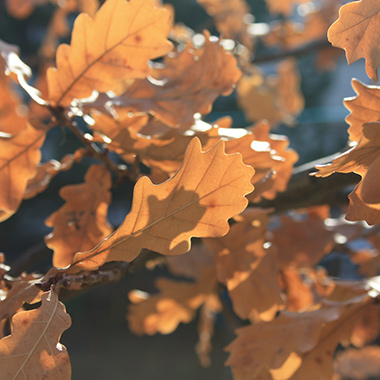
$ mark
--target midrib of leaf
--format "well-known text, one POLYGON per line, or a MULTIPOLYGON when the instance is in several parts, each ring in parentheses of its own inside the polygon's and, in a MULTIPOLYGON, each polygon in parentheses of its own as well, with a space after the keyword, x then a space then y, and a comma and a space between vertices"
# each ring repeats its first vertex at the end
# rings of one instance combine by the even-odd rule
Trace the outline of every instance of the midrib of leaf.
MULTIPOLYGON (((43 139, 43 134, 41 134, 30 144, 27 145, 22 148, 25 148, 15 155, 8 160, 6 160, 6 163, 1 166, 0 167, 0 171, 2 171, 5 167, 9 166, 12 162, 21 156, 26 152, 32 148, 42 137, 43 139)), ((0 158, 1 160, 1 156, 0 158)))
MULTIPOLYGON (((172 212, 161 217, 155 221, 143 228, 139 230, 132 233, 107 247, 106 247, 101 250, 97 251, 93 254, 86 257, 81 260, 76 261, 71 264, 71 268, 80 262, 89 260, 93 258, 102 253, 112 249, 124 243, 138 234, 142 233, 148 229, 168 218, 199 202, 201 200, 226 186, 228 186, 235 181, 239 180, 241 178, 245 175, 240 175, 242 176, 233 179, 233 180, 226 184, 217 188, 201 197, 195 201, 189 203, 177 209, 172 212)), ((117 231, 116 230, 109 238, 113 236, 117 231)), ((98 246, 103 243, 103 240, 98 246)), ((207 206, 204 207, 207 208, 207 206)))
MULTIPOLYGON (((101 55, 87 66, 72 82, 62 94, 59 98, 57 102, 58 106, 62 100, 66 95, 75 85, 86 73, 89 69, 97 63, 106 55, 122 43, 128 38, 153 25, 157 23, 161 19, 157 18, 156 20, 149 24, 144 25, 144 26, 132 33, 127 33, 126 36, 109 48, 104 51, 101 55)), ((135 18, 137 16, 140 11, 142 7, 136 12, 135 18)), ((109 30, 108 28, 106 36, 106 40, 108 38, 109 30)), ((132 24, 133 22, 135 20, 132 20, 132 24)))
POLYGON ((58 306, 58 299, 56 295, 55 298, 55 304, 52 312, 46 324, 39 337, 23 362, 13 378, 11 379, 13 380, 17 379, 17 377, 22 370, 23 372, 25 364, 27 363, 41 341, 44 337, 48 328, 49 328, 54 316, 58 306))

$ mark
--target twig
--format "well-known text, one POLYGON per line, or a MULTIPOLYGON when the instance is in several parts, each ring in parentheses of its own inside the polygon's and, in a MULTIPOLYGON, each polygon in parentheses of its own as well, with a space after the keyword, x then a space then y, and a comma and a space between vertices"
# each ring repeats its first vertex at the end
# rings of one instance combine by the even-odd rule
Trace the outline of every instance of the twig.
POLYGON ((296 57, 300 57, 311 53, 317 50, 331 46, 330 42, 326 38, 314 41, 308 44, 299 47, 292 50, 286 50, 273 53, 269 53, 256 56, 253 58, 252 62, 256 64, 268 63, 274 61, 280 60, 289 56, 296 57))

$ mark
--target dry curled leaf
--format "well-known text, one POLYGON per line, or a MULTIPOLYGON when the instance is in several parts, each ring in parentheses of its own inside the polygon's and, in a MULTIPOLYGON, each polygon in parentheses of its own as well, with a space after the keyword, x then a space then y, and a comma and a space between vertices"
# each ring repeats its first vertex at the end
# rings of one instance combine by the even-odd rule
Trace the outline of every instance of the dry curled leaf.
POLYGON ((247 23, 245 23, 245 17, 249 12, 249 8, 247 2, 244 0, 197 0, 205 9, 208 14, 213 18, 217 29, 223 37, 239 41, 248 49, 252 49, 253 45, 252 41, 248 33, 247 27, 247 23))
POLYGON ((228 232, 229 226, 227 220, 245 209, 248 200, 243 196, 252 191, 251 178, 254 171, 242 163, 240 155, 225 155, 224 150, 224 143, 220 142, 212 149, 202 154, 199 140, 194 138, 189 145, 186 152, 183 164, 177 173, 169 180, 159 185, 155 185, 146 177, 142 177, 135 186, 132 208, 122 225, 108 238, 91 251, 76 254, 68 271, 75 272, 85 269, 95 269, 107 261, 131 261, 138 256, 142 248, 147 248, 165 255, 176 255, 186 253, 190 248, 190 238, 194 236, 201 237, 210 237, 223 236, 228 232))
POLYGON ((362 135, 358 144, 354 147, 335 158, 331 164, 316 166, 319 171, 314 174, 318 177, 324 177, 332 174, 335 172, 348 173, 353 172, 359 174, 363 179, 349 195, 350 203, 346 216, 347 220, 364 220, 371 225, 379 222, 380 198, 377 190, 379 184, 380 148, 379 142, 380 130, 380 122, 371 122, 363 125, 362 135))
POLYGON ((111 188, 111 177, 107 169, 100 165, 92 165, 87 172, 85 176, 85 182, 82 184, 65 186, 61 188, 60 195, 66 202, 60 209, 52 214, 45 222, 47 226, 55 228, 48 236, 46 236, 45 241, 48 247, 54 250, 53 261, 54 266, 63 268, 69 265, 72 261, 74 254, 79 251, 83 252, 92 248, 109 235, 113 231, 107 220, 107 215, 108 207, 111 201, 110 186, 111 188))
POLYGON ((274 380, 306 380, 330 379, 333 372, 333 354, 337 345, 341 340, 348 339, 357 317, 358 311, 364 305, 369 302, 367 296, 363 295, 354 298, 346 302, 326 303, 319 309, 303 313, 293 313, 284 311, 273 321, 260 323, 238 329, 237 332, 238 336, 226 349, 230 352, 230 356, 226 364, 231 366, 235 380, 248 380, 255 379, 263 370, 267 369, 274 380))
POLYGON ((216 253, 215 261, 218 280, 227 286, 235 313, 242 319, 261 320, 271 320, 279 309, 283 308, 283 300, 277 280, 278 272, 276 261, 276 250, 267 242, 266 229, 268 216, 266 212, 259 209, 252 211, 246 212, 239 216, 239 222, 235 223, 225 237, 214 239, 204 239, 206 245, 216 253))
POLYGON ((368 122, 373 122, 380 121, 380 108, 379 104, 380 92, 380 87, 376 86, 368 86, 356 79, 352 79, 352 86, 358 96, 344 99, 344 105, 351 113, 346 118, 346 122, 351 125, 348 130, 350 140, 353 141, 358 142, 363 135, 362 131, 363 125, 368 122))
POLYGON ((332 25, 328 31, 328 38, 332 45, 341 48, 345 50, 348 64, 351 64, 361 58, 365 58, 366 62, 366 70, 367 74, 372 80, 377 81, 378 77, 377 69, 380 63, 380 53, 379 49, 380 39, 379 29, 380 21, 380 3, 376 0, 362 0, 351 2, 342 6, 339 11, 339 19, 332 25))
POLYGON ((138 80, 122 95, 112 100, 115 105, 134 112, 152 113, 157 118, 168 125, 175 126, 192 124, 194 120, 194 114, 198 112, 204 114, 211 112, 212 104, 219 95, 227 95, 232 92, 234 86, 241 76, 241 72, 237 67, 236 59, 224 50, 218 40, 211 39, 209 33, 205 31, 205 43, 201 50, 188 46, 177 55, 169 55, 165 57, 163 67, 154 68, 150 78, 138 80))
POLYGON ((195 316, 196 310, 202 305, 209 300, 210 297, 215 297, 217 283, 214 271, 212 267, 206 267, 195 282, 182 282, 161 278, 156 281, 156 286, 160 292, 155 295, 150 295, 144 292, 136 291, 132 291, 129 295, 130 300, 135 304, 130 306, 127 316, 130 328, 135 334, 147 334, 151 335, 157 333, 168 334, 174 331, 177 327, 179 323, 189 323, 195 316))
POLYGON ((22 201, 28 180, 34 177, 41 155, 39 148, 40 148, 44 141, 45 135, 41 130, 37 130, 29 123, 26 128, 14 136, 0 137, 0 221, 6 220, 16 211, 22 201))
POLYGON ((120 80, 146 77, 150 72, 148 60, 156 58, 169 52, 172 45, 166 38, 170 29, 169 15, 164 9, 156 8, 154 0, 107 0, 92 19, 85 13, 80 14, 75 22, 72 34, 71 45, 61 44, 57 51, 57 69, 49 68, 47 73, 49 90, 49 100, 55 105, 68 106, 73 99, 80 99, 89 97, 93 91, 103 92, 112 91, 120 80))
POLYGON ((64 305, 59 301, 55 291, 50 291, 41 295, 42 303, 39 308, 31 311, 25 311, 17 313, 12 320, 12 330, 11 335, 4 338, 0 341, 0 359, 2 370, 2 379, 7 380, 21 380, 29 378, 35 380, 70 380, 71 376, 71 369, 70 360, 65 347, 58 342, 62 333, 71 326, 71 318, 65 311, 64 305))

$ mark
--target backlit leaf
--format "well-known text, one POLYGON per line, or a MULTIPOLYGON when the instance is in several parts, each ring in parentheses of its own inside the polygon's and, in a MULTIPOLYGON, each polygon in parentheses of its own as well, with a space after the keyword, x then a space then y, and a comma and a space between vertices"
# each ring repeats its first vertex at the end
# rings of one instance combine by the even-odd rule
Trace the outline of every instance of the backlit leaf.
POLYGON ((190 248, 190 240, 191 236, 204 237, 212 237, 223 236, 228 232, 229 226, 227 220, 245 209, 247 201, 244 195, 252 191, 251 179, 253 169, 242 164, 241 155, 225 155, 224 150, 224 143, 220 142, 212 149, 205 153, 201 153, 201 146, 198 139, 193 139, 187 149, 183 164, 174 177, 159 185, 155 185, 146 177, 140 178, 135 187, 132 208, 122 225, 108 238, 91 251, 76 254, 68 271, 75 272, 84 269, 95 269, 107 261, 131 261, 138 256, 143 247, 167 255, 176 255, 186 253, 190 248))
POLYGON ((66 349, 59 341, 62 332, 70 327, 71 323, 71 318, 65 311, 64 305, 60 303, 57 296, 53 290, 42 295, 42 305, 37 309, 30 311, 25 311, 17 313, 12 320, 12 331, 11 335, 4 338, 0 341, 0 358, 2 379, 7 380, 22 380, 26 379, 41 380, 70 380, 71 376, 71 367, 69 358, 66 349))
POLYGON ((85 176, 85 183, 77 185, 71 185, 62 187, 60 191, 60 195, 66 202, 60 209, 52 214, 45 222, 47 226, 54 227, 53 232, 46 236, 45 241, 48 246, 54 250, 53 265, 57 267, 66 267, 71 263, 73 257, 76 252, 89 250, 109 235, 113 231, 107 220, 107 216, 108 206, 111 201, 111 195, 109 190, 111 185, 111 178, 107 169, 100 165, 94 165, 90 167, 85 176))
POLYGON ((341 7, 339 13, 339 19, 332 25, 328 31, 328 39, 334 46, 339 47, 345 50, 348 64, 350 64, 361 58, 365 58, 366 62, 366 70, 367 74, 372 80, 377 81, 378 77, 377 70, 380 63, 380 49, 379 51, 380 37, 379 29, 380 21, 380 3, 376 0, 362 0, 349 3, 341 7))
POLYGON ((170 26, 168 13, 164 9, 155 8, 154 0, 107 0, 92 19, 85 13, 80 14, 75 22, 72 34, 71 45, 61 44, 57 51, 57 69, 50 68, 48 71, 49 99, 54 105, 68 106, 74 98, 79 99, 89 97, 93 91, 106 92, 114 89, 118 81, 125 79, 143 78, 149 74, 148 60, 164 55, 171 49, 171 45, 166 39, 170 26))
POLYGON ((0 137, 0 222, 11 216, 17 209, 21 202, 29 179, 34 177, 41 154, 39 149, 44 141, 45 135, 42 131, 34 129, 29 123, 27 128, 12 137, 0 137))

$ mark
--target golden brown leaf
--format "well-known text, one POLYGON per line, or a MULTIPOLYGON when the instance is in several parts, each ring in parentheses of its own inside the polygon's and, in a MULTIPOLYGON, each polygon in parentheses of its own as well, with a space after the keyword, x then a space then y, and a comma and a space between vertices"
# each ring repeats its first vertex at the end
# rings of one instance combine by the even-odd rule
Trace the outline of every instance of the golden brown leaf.
POLYGON ((168 14, 164 9, 155 8, 153 0, 107 0, 92 19, 85 13, 80 14, 75 22, 72 34, 71 45, 61 44, 57 51, 57 69, 48 69, 49 100, 55 105, 68 106, 73 99, 80 99, 89 97, 93 91, 106 92, 114 89, 118 81, 125 79, 143 78, 149 74, 148 60, 164 55, 171 49, 171 45, 166 38, 170 27, 168 14))
POLYGON ((247 25, 244 21, 245 17, 249 12, 248 3, 244 0, 197 0, 205 9, 208 14, 213 18, 217 29, 223 37, 235 40, 240 42, 249 49, 252 49, 252 41, 247 30, 247 25))
POLYGON ((289 265, 312 267, 315 265, 330 251, 334 244, 334 232, 328 230, 323 222, 329 213, 327 206, 319 206, 309 209, 307 213, 299 214, 297 219, 292 219, 285 216, 281 218, 281 226, 273 231, 273 242, 278 249, 278 262, 280 267, 289 265), (322 215, 318 212, 322 210, 322 215))
POLYGON ((204 239, 206 245, 216 253, 215 261, 218 280, 227 286, 235 313, 242 319, 260 320, 271 320, 279 309, 283 308, 283 301, 280 289, 277 282, 278 270, 276 263, 276 250, 267 243, 266 228, 268 216, 266 212, 258 209, 241 215, 244 219, 233 225, 226 236, 218 239, 204 239))
POLYGON ((146 177, 142 177, 135 186, 132 208, 122 225, 108 238, 91 251, 76 254, 69 272, 76 272, 83 269, 92 270, 97 268, 105 262, 118 260, 125 261, 131 261, 138 256, 142 248, 147 248, 165 255, 176 255, 186 253, 190 248, 190 238, 194 236, 201 237, 212 237, 223 236, 228 232, 229 226, 227 220, 244 210, 248 202, 244 195, 252 191, 251 178, 254 171, 242 163, 240 155, 225 155, 223 142, 218 143, 215 147, 207 152, 202 153, 199 140, 194 138, 189 145, 186 152, 183 164, 175 176, 162 184, 156 186, 146 177))
POLYGON ((304 313, 294 313, 283 311, 274 321, 258 323, 254 325, 241 328, 237 330, 238 337, 226 348, 231 354, 226 364, 231 366, 234 376, 234 380, 251 380, 265 368, 269 369, 274 380, 285 380, 289 379, 308 380, 330 379, 333 371, 333 361, 332 357, 336 346, 340 341, 348 338, 357 317, 358 312, 368 300, 366 295, 345 302, 324 304, 321 308, 304 313))
POLYGON ((217 283, 213 268, 206 268, 198 279, 193 283, 173 281, 168 279, 160 278, 156 281, 156 286, 160 292, 156 295, 150 296, 149 294, 137 291, 132 291, 129 296, 131 301, 136 304, 130 306, 127 316, 130 328, 135 334, 147 334, 152 335, 158 332, 162 334, 168 334, 174 331, 180 322, 185 323, 189 322, 194 318, 196 310, 203 304, 208 301, 210 297, 215 297, 217 283))
POLYGON ((300 90, 300 76, 297 68, 292 60, 286 60, 277 66, 278 75, 265 77, 259 70, 253 67, 253 74, 249 76, 243 76, 238 83, 237 88, 238 103, 244 111, 247 118, 252 121, 267 120, 269 123, 274 124, 282 121, 288 124, 294 124, 294 118, 302 111, 304 102, 302 94, 300 90))
POLYGON ((17 209, 21 202, 29 179, 34 177, 41 155, 39 148, 40 148, 44 141, 45 135, 42 131, 34 129, 29 123, 26 129, 11 137, 0 137, 0 210, 2 214, 0 217, 0 222, 11 216, 17 209))
POLYGON ((349 3, 341 7, 339 11, 339 19, 332 25, 328 31, 328 38, 332 45, 340 48, 345 49, 348 65, 363 57, 366 61, 366 70, 367 74, 372 80, 377 81, 378 79, 377 69, 380 63, 380 53, 378 47, 380 43, 380 37, 378 30, 380 23, 380 6, 378 0, 362 0, 349 3))
POLYGON ((368 86, 356 79, 352 79, 352 86, 358 96, 344 99, 344 105, 351 113, 346 118, 346 122, 351 125, 348 130, 350 140, 358 142, 362 136, 363 123, 380 121, 380 109, 379 105, 380 91, 380 87, 376 86, 368 86))
POLYGON ((112 101, 116 106, 125 108, 133 112, 153 113, 155 117, 167 124, 173 126, 185 125, 194 123, 194 113, 208 114, 211 110, 212 104, 219 95, 227 95, 232 92, 234 86, 241 76, 241 72, 237 67, 236 59, 230 54, 225 51, 219 42, 211 39, 209 33, 205 31, 205 43, 203 48, 198 49, 188 46, 177 55, 170 55, 164 58, 164 66, 153 69, 150 79, 137 80, 124 94, 112 101))
POLYGON ((107 215, 108 207, 111 201, 111 195, 109 190, 111 186, 111 177, 107 169, 100 165, 92 165, 87 172, 85 176, 85 180, 84 184, 66 186, 61 188, 60 195, 66 202, 60 209, 52 214, 45 222, 47 226, 55 228, 53 232, 46 236, 45 241, 48 247, 54 250, 53 261, 54 266, 63 268, 69 265, 72 261, 74 254, 79 251, 83 252, 91 249, 111 233, 112 229, 107 220, 107 215))
POLYGON ((12 318, 12 334, 4 338, 0 341, 0 357, 2 377, 5 380, 22 380, 28 378, 35 380, 70 380, 71 376, 71 369, 70 360, 65 347, 58 342, 63 331, 69 328, 71 324, 71 318, 65 311, 64 305, 60 303, 57 296, 53 290, 42 295, 42 305, 37 309, 30 311, 19 312, 12 318))
POLYGON ((371 224, 375 224, 379 222, 380 199, 377 191, 377 187, 379 180, 378 172, 380 163, 380 147, 379 143, 380 129, 380 122, 371 122, 363 125, 363 134, 357 145, 344 153, 335 158, 331 164, 315 166, 320 171, 314 174, 318 177, 324 177, 336 172, 346 173, 353 172, 358 174, 362 177, 362 181, 357 185, 353 192, 349 195, 350 203, 347 213, 346 218, 353 221, 358 220, 364 220, 371 224))
POLYGON ((373 342, 379 336, 380 332, 380 310, 379 305, 370 304, 364 307, 353 329, 350 340, 351 340, 351 343, 357 347, 362 347, 368 344, 373 342))
POLYGON ((304 3, 308 2, 308 0, 266 0, 268 8, 271 13, 280 13, 286 15, 290 15, 292 12, 295 5, 295 4, 304 3))
POLYGON ((369 346, 359 349, 354 349, 352 348, 338 353, 334 365, 335 372, 340 375, 342 380, 366 380, 369 378, 378 378, 380 374, 380 347, 376 346, 369 346))

